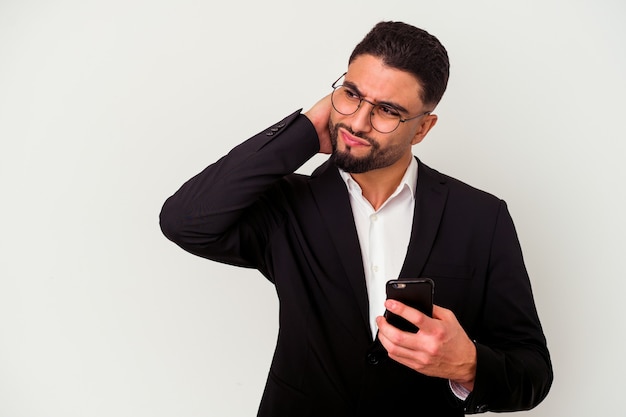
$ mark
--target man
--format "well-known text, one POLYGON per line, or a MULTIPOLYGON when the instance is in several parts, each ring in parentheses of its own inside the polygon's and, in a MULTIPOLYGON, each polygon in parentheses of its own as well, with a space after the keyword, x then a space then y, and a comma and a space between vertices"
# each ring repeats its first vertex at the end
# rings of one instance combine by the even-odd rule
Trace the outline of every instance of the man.
POLYGON ((221 262, 256 268, 275 285, 280 304, 279 337, 258 416, 453 416, 486 411, 509 411, 533 408, 546 396, 552 381, 551 363, 513 224, 503 201, 431 169, 412 155, 412 146, 421 142, 438 119, 432 112, 447 86, 449 64, 445 48, 429 33, 400 22, 379 22, 357 47, 349 59, 348 71, 333 84, 333 91, 304 114, 295 113, 243 143, 182 186, 163 206, 160 225, 166 236, 191 253, 221 262), (435 282, 435 305, 432 318, 399 302, 385 300, 385 283, 388 279, 429 277, 435 282), (418 326, 418 333, 404 332, 390 325, 382 315, 386 308, 418 326), (318 151, 332 156, 310 176, 293 173, 318 151))

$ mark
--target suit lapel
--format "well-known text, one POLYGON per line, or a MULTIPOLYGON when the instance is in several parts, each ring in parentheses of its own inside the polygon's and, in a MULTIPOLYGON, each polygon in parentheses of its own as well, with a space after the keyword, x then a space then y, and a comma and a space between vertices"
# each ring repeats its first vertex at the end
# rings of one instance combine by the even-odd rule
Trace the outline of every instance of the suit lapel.
POLYGON ((418 184, 416 188, 416 199, 413 222, 410 241, 405 260, 399 278, 415 278, 420 277, 433 245, 440 224, 448 193, 445 177, 428 167, 418 160, 418 184))
POLYGON ((361 251, 347 189, 336 168, 328 161, 313 173, 313 179, 310 184, 321 215, 325 222, 332 241, 332 247, 336 252, 348 280, 356 297, 356 301, 362 316, 364 325, 369 330, 369 312, 367 292, 361 251))

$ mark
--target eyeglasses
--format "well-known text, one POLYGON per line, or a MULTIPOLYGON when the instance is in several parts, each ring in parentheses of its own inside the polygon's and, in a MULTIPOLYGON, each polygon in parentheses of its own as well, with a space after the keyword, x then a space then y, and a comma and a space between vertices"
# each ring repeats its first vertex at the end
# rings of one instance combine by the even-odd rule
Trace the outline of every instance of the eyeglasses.
POLYGON ((370 123, 375 130, 381 133, 390 133, 397 129, 400 124, 423 116, 431 113, 431 111, 427 111, 416 116, 407 118, 403 118, 398 109, 391 105, 382 103, 375 103, 365 99, 357 92, 353 88, 343 85, 336 85, 347 73, 343 73, 332 85, 333 91, 331 97, 331 101, 334 109, 339 113, 343 115, 351 115, 357 112, 364 101, 372 105, 370 116, 370 123))

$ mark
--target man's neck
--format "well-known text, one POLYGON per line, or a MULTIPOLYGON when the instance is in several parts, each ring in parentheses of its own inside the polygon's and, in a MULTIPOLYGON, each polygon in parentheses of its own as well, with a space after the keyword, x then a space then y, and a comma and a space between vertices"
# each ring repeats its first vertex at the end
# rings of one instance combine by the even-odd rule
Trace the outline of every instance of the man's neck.
POLYGON ((411 162, 412 154, 407 154, 407 157, 405 157, 391 166, 358 174, 351 174, 352 178, 358 183, 362 190, 362 194, 369 202, 375 210, 379 209, 395 191, 402 180, 405 174, 407 168, 411 162))

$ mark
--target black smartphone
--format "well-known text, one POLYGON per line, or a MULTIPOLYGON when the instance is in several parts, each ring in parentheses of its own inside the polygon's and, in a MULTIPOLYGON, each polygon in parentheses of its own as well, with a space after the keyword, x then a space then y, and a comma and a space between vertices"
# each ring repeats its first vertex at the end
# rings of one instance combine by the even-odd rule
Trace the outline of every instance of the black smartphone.
MULTIPOLYGON (((413 279, 391 280, 387 282, 386 287, 387 298, 397 300, 426 314, 432 318, 434 290, 434 282, 428 278, 420 278, 418 279, 413 279)), ((388 322, 401 330, 409 332, 416 333, 419 329, 413 324, 401 317, 388 311, 385 311, 385 317, 388 322)))

